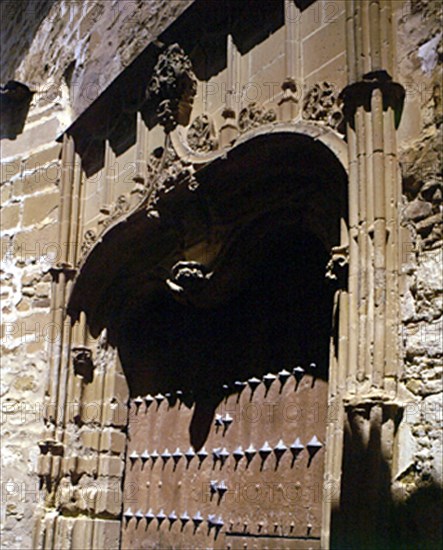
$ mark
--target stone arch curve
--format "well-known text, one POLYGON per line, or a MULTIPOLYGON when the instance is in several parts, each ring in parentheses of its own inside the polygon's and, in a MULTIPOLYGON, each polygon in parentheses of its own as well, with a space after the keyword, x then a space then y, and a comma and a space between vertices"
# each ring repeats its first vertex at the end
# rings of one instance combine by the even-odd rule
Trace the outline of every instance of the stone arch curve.
POLYGON ((326 403, 334 295, 338 287, 338 279, 329 284, 325 279, 328 264, 334 263, 337 250, 346 256, 347 185, 346 148, 335 133, 313 124, 301 123, 297 125, 276 124, 252 130, 238 139, 231 148, 207 163, 194 163, 195 171, 183 170, 165 186, 153 190, 151 197, 108 228, 83 259, 75 279, 68 306, 68 314, 74 322, 84 312, 91 335, 97 337, 105 328, 109 345, 116 348, 129 389, 131 411, 141 395, 175 395, 179 390, 185 407, 193 411, 189 425, 190 441, 196 450, 204 446, 214 420, 215 411, 226 396, 220 389, 227 386, 230 394, 235 393, 237 380, 274 372, 299 360, 303 365, 313 358, 319 367, 317 374, 322 392, 322 402, 326 403), (246 342, 237 339, 237 332, 247 335, 246 342), (299 320, 291 308, 298 312, 306 310, 299 320))
POLYGON ((270 227, 273 223, 290 225, 294 222, 316 235, 328 252, 346 245, 347 189, 347 146, 336 132, 314 123, 301 121, 295 124, 275 123, 254 129, 241 136, 231 148, 215 156, 212 161, 183 156, 184 152, 177 143, 178 132, 172 142, 181 159, 194 164, 195 173, 190 175, 188 170, 179 173, 167 188, 154 189, 150 198, 108 227, 82 260, 73 287, 68 305, 68 313, 74 321, 85 311, 91 333, 96 336, 106 327, 111 343, 118 326, 114 318, 115 313, 168 289, 166 284, 173 268, 180 260, 207 264, 207 271, 213 273, 202 291, 191 299, 199 306, 212 303, 211 295, 216 285, 220 296, 228 296, 231 291, 222 289, 225 272, 234 265, 228 258, 228 251, 237 246, 241 234, 255 221, 262 220, 263 227, 270 227))

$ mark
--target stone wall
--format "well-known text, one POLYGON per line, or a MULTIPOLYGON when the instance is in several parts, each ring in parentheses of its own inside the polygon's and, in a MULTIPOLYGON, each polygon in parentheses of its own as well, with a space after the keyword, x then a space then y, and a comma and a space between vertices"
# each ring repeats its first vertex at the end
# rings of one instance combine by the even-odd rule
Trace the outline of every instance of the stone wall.
POLYGON ((58 213, 60 170, 60 146, 55 140, 70 124, 150 42, 185 9, 191 0, 170 0, 166 2, 134 0, 120 1, 21 0, 1 2, 1 84, 15 79, 29 86, 34 94, 23 133, 15 140, 1 140, 1 270, 2 343, 1 387, 2 471, 1 504, 2 549, 31 548, 34 516, 37 505, 42 502, 37 474, 38 442, 41 438, 43 428, 45 380, 48 374, 48 355, 54 334, 50 330, 51 268, 60 256, 58 241, 58 213))
MULTIPOLYGON (((24 131, 15 141, 2 140, 1 213, 2 382, 0 395, 2 400, 2 549, 30 548, 34 510, 39 501, 37 468, 38 444, 42 428, 44 391, 50 343, 49 321, 51 267, 58 258, 57 215, 60 176, 59 161, 60 147, 55 140, 69 125, 149 43, 185 9, 193 0, 99 0, 95 1, 13 0, 1 2, 2 59, 1 82, 16 79, 26 84, 35 92, 24 131)), ((442 249, 441 202, 442 198, 441 149, 442 136, 441 67, 442 55, 440 2, 432 0, 410 0, 397 3, 397 79, 408 91, 398 138, 403 181, 403 296, 404 384, 405 422, 399 433, 401 451, 396 462, 396 489, 400 495, 413 494, 420 488, 442 482, 442 444, 441 439, 442 401, 441 363, 442 359, 442 249)))
POLYGON ((132 62, 136 56, 191 4, 193 0, 169 0, 163 3, 156 0, 22 0, 18 2, 7 0, 1 4, 2 22, 2 66, 0 76, 2 82, 13 79, 23 82, 45 97, 56 97, 59 93, 60 83, 64 80, 68 85, 71 105, 76 117, 89 106, 120 72, 132 62))
MULTIPOLYGON (((442 415, 443 401, 442 370, 443 336, 442 300, 443 284, 442 231, 442 109, 441 66, 443 55, 441 26, 442 20, 442 4, 429 0, 412 0, 398 4, 397 80, 406 88, 406 101, 398 138, 403 187, 402 210, 403 240, 402 244, 403 274, 402 318, 403 322, 404 364, 403 383, 405 387, 405 423, 401 433, 401 458, 398 465, 396 489, 404 497, 442 483, 442 415)), ((432 521, 427 519, 418 527, 424 531, 432 528, 432 521)))
POLYGON ((60 146, 53 140, 63 128, 64 109, 62 102, 44 108, 34 107, 29 115, 25 131, 15 142, 2 142, 2 206, 1 210, 2 248, 1 292, 2 302, 2 374, 1 378, 2 418, 2 524, 5 530, 2 538, 3 548, 29 548, 34 505, 38 500, 38 479, 36 473, 38 450, 37 441, 41 438, 43 415, 44 382, 47 376, 49 335, 51 278, 49 270, 57 254, 57 220, 60 146))

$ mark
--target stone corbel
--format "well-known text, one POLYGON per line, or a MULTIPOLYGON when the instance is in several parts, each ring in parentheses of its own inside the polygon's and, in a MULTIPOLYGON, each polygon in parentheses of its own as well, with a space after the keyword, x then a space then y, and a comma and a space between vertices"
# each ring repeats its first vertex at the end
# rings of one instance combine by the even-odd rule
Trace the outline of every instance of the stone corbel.
POLYGON ((360 410, 369 410, 375 406, 380 406, 386 413, 385 419, 389 418, 398 419, 401 417, 404 405, 386 394, 378 391, 377 392, 350 396, 345 396, 343 400, 344 408, 347 413, 358 412, 360 410))
POLYGON ((73 267, 70 263, 66 262, 58 262, 56 266, 50 269, 49 272, 54 280, 57 282, 59 281, 60 274, 64 275, 66 280, 73 280, 77 273, 77 269, 73 267))
POLYGON ((281 87, 283 92, 283 97, 278 101, 279 111, 279 116, 281 121, 288 122, 292 120, 297 116, 299 108, 299 102, 297 94, 298 94, 296 82, 293 78, 288 78, 282 83, 281 87))
POLYGON ((374 90, 379 89, 383 97, 383 109, 393 108, 395 116, 395 128, 399 126, 405 98, 405 90, 402 85, 393 81, 391 76, 384 70, 370 72, 364 75, 362 80, 349 85, 343 89, 339 97, 344 103, 344 113, 345 119, 354 129, 354 118, 356 111, 359 106, 363 106, 366 111, 371 111, 371 99, 374 90))
POLYGON ((337 281, 343 289, 346 283, 348 274, 349 254, 349 246, 347 245, 341 246, 333 247, 331 251, 331 256, 329 261, 326 267, 326 278, 337 281))
POLYGON ((230 147, 239 135, 239 130, 236 119, 236 114, 234 110, 229 107, 225 107, 222 114, 224 121, 220 129, 220 143, 221 147, 230 147))
POLYGON ((15 140, 18 135, 22 133, 32 99, 35 92, 30 90, 25 84, 11 80, 4 86, 0 86, 0 109, 2 116, 0 124, 0 139, 8 139, 15 140))
POLYGON ((82 377, 85 382, 91 382, 93 377, 93 372, 95 367, 92 356, 92 351, 88 348, 84 346, 77 346, 72 349, 73 363, 74 373, 82 377))
POLYGON ((38 458, 38 474, 42 480, 44 480, 49 485, 60 477, 60 470, 62 458, 65 450, 64 445, 60 442, 53 439, 45 439, 38 442, 41 454, 38 458))

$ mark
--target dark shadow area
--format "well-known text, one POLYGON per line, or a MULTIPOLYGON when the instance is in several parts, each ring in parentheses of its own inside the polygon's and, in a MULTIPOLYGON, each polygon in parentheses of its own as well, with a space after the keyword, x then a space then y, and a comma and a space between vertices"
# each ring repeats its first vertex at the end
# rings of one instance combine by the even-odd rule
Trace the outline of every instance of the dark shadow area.
MULTIPOLYGON (((137 57, 79 117, 67 131, 75 140, 77 153, 82 157, 82 165, 88 177, 100 170, 104 163, 104 140, 109 139, 111 147, 118 156, 135 143, 135 119, 137 110, 141 112, 146 125, 151 128, 158 123, 154 107, 146 100, 146 90, 159 54, 168 46, 177 42, 191 60, 194 73, 199 81, 207 81, 227 67, 227 36, 231 34, 237 47, 243 54, 281 27, 284 23, 283 2, 258 2, 254 0, 223 0, 196 0, 158 39, 150 44, 137 57)), ((227 90, 211 88, 211 93, 225 94, 227 90)))
POLYGON ((5 86, 0 86, 0 139, 5 139, 15 140, 18 135, 22 133, 29 110, 30 104, 34 93, 25 85, 16 81, 8 81, 5 86))
MULTIPOLYGON (((382 423, 377 423, 371 416, 372 406, 359 408, 356 414, 348 413, 348 421, 345 425, 344 452, 342 467, 341 494, 340 508, 332 511, 332 527, 331 548, 338 550, 356 549, 371 550, 436 550, 442 548, 442 521, 443 513, 442 489, 432 482, 425 482, 409 495, 402 495, 398 502, 393 497, 391 490, 391 470, 389 462, 383 455, 381 434, 387 422, 392 422, 394 427, 394 437, 401 420, 401 411, 394 412, 384 409, 382 423)), ((383 445, 389 445, 390 438, 385 435, 383 445)))
POLYGON ((39 27, 50 11, 56 0, 2 0, 0 3, 0 34, 1 38, 0 47, 2 61, 0 79, 2 83, 12 78, 16 69, 27 55, 35 35, 39 27))
POLYGON ((309 7, 311 5, 318 0, 293 0, 296 6, 302 11, 309 7))
POLYGON ((328 256, 323 246, 312 234, 304 233, 294 226, 278 231, 271 231, 262 238, 249 242, 243 251, 250 247, 258 261, 238 294, 227 303, 211 309, 202 309, 177 303, 168 293, 147 305, 142 304, 122 324, 118 348, 132 396, 181 391, 188 407, 195 403, 195 410, 190 429, 192 443, 197 449, 203 445, 209 431, 216 408, 225 395, 239 391, 235 383, 253 376, 260 377, 269 372, 276 373, 285 368, 290 371, 299 364, 307 366, 314 361, 317 365, 317 376, 327 379, 329 338, 331 326, 332 287, 325 281, 324 274, 328 256))

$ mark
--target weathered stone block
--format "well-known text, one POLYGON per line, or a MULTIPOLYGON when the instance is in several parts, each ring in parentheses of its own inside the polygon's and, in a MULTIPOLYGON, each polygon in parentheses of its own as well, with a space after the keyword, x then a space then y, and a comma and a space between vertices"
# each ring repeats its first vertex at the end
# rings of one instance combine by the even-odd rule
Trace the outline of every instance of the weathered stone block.
POLYGON ((94 476, 97 475, 97 457, 79 457, 77 465, 77 474, 86 474, 94 476))
POLYGON ((61 152, 61 144, 58 143, 52 144, 52 142, 50 146, 30 156, 25 160, 23 162, 23 171, 36 170, 40 170, 44 167, 50 168, 54 167, 58 167, 57 171, 60 173, 61 171, 60 163, 58 163, 61 152), (48 163, 50 166, 48 167, 48 163))
POLYGON ((12 187, 10 183, 6 182, 1 184, 0 193, 0 204, 2 205, 10 199, 11 195, 12 187))
POLYGON ((100 456, 100 474, 103 476, 119 477, 123 473, 124 463, 122 459, 118 457, 108 456, 100 456))
POLYGON ((0 209, 0 226, 2 230, 6 230, 14 228, 18 226, 20 217, 20 205, 14 204, 15 205, 6 206, 0 209))
POLYGON ((7 248, 6 252, 10 258, 16 261, 26 263, 33 260, 41 260, 50 265, 54 265, 62 256, 63 248, 58 243, 58 228, 56 223, 50 223, 39 229, 34 228, 27 231, 22 231, 14 235, 12 242, 7 248))
POLYGON ((47 170, 43 169, 23 176, 13 181, 12 197, 15 199, 27 195, 32 195, 38 192, 46 190, 55 190, 58 183, 58 171, 56 170, 58 165, 53 168, 47 168, 47 170))
POLYGON ((127 406, 123 403, 104 403, 104 425, 111 426, 122 427, 126 425, 127 418, 128 414, 128 410, 127 406))
POLYGON ((119 521, 105 520, 97 519, 95 522, 94 534, 92 547, 98 550, 119 550, 120 530, 121 526, 119 521))
POLYGON ((90 547, 95 520, 91 519, 83 518, 77 518, 74 524, 72 535, 72 543, 71 550, 82 550, 86 548, 90 547))
POLYGON ((106 388, 105 393, 105 400, 115 399, 121 402, 126 402, 129 397, 129 391, 127 382, 124 376, 117 373, 112 375, 112 379, 108 379, 106 388))
POLYGON ((100 432, 97 430, 83 430, 80 435, 80 440, 82 444, 85 448, 89 448, 95 450, 99 449, 100 432))
POLYGON ((126 443, 126 435, 119 431, 112 430, 106 429, 101 434, 100 451, 110 451, 117 454, 123 453, 125 449, 126 443))
MULTIPOLYGON (((12 160, 14 161, 1 162, 1 184, 10 180, 15 176, 21 173, 22 169, 20 160, 12 160)), ((4 157, 3 153, 1 157, 4 157)))
POLYGON ((61 126, 58 118, 54 117, 41 123, 25 129, 23 133, 18 136, 16 140, 3 140, 2 145, 2 157, 6 159, 26 155, 31 151, 38 147, 55 140, 60 132, 61 126))
POLYGON ((24 200, 23 226, 28 226, 45 221, 56 221, 57 217, 57 209, 59 202, 59 192, 52 192, 30 197, 24 200))

